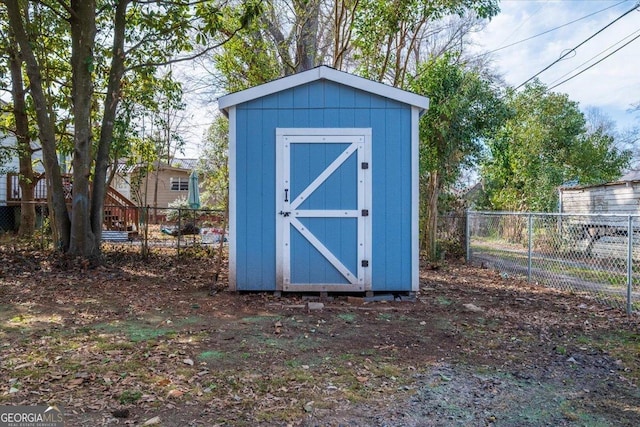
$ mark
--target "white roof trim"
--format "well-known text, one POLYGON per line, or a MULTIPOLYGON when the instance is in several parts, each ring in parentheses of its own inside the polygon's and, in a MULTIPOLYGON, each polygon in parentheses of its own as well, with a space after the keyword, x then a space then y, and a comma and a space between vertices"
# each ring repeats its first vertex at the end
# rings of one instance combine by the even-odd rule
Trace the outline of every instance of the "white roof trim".
POLYGON ((426 110, 429 106, 429 99, 426 97, 344 72, 325 66, 320 66, 309 70, 244 90, 223 96, 218 99, 218 107, 226 116, 230 107, 275 93, 318 80, 328 80, 407 104, 426 110))

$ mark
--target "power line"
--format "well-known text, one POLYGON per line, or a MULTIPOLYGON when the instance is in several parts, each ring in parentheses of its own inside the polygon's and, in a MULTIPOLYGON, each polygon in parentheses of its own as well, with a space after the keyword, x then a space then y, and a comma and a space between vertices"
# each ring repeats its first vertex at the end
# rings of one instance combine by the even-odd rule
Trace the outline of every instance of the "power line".
POLYGON ((582 70, 576 74, 570 77, 551 87, 547 89, 549 91, 571 80, 586 71, 592 68, 596 65, 608 58, 620 50, 639 38, 640 38, 640 33, 626 43, 599 60, 588 67, 582 70))
POLYGON ((609 27, 624 17, 637 9, 640 3, 636 3, 632 8, 628 10, 618 17, 603 27, 586 39, 573 48, 569 50, 564 53, 557 59, 550 64, 522 83, 515 88, 515 90, 520 88, 565 58, 570 54, 573 53, 580 47, 589 41, 609 27))
MULTIPOLYGON (((518 32, 519 29, 523 27, 523 26, 537 15, 541 10, 544 5, 545 4, 541 4, 539 5, 538 5, 536 10, 529 16, 525 19, 521 21, 517 27, 506 37, 500 42, 501 44, 505 42, 518 32)), ((548 0, 544 2, 548 4, 548 0)), ((496 49, 500 51, 500 48, 496 49)), ((491 52, 486 52, 489 53, 493 53, 491 52)))
POLYGON ((601 51, 587 60, 577 66, 571 70, 549 83, 549 85, 553 85, 560 80, 574 72, 606 52, 612 49, 616 46, 628 39, 634 36, 635 34, 640 32, 640 28, 605 49, 601 51))
POLYGON ((549 33, 570 25, 610 9, 618 6, 629 1, 630 0, 624 0, 620 2, 608 7, 594 12, 566 23, 550 29, 540 33, 526 38, 492 50, 482 54, 485 55, 493 53, 516 45, 536 38, 549 33))

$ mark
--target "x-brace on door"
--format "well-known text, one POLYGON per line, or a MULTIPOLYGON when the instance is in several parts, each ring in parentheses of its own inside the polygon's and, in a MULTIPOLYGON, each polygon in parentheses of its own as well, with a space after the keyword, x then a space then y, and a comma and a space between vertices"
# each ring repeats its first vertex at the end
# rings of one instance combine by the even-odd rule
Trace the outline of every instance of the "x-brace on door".
POLYGON ((371 161, 370 157, 371 129, 325 129, 276 129, 276 255, 277 259, 278 289, 286 291, 370 291, 371 247, 371 161))

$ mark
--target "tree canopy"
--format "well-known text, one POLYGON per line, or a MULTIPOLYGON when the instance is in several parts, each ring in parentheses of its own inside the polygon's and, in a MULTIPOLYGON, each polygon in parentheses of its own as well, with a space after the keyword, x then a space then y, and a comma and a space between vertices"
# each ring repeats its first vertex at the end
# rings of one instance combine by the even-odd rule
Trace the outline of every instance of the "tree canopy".
POLYGON ((223 44, 260 11, 260 1, 246 1, 232 11, 242 11, 238 29, 223 28, 224 16, 232 10, 217 1, 185 1, 173 2, 124 0, 16 1, 2 0, 2 14, 6 13, 8 26, 2 29, 13 36, 14 45, 24 61, 30 96, 36 115, 45 168, 51 190, 51 204, 59 246, 63 251, 82 256, 95 256, 99 254, 107 173, 122 99, 141 95, 130 91, 134 77, 154 76, 158 66, 199 56, 223 44), (67 210, 57 153, 61 142, 56 132, 60 125, 60 111, 70 120, 61 126, 72 135, 73 171, 73 197, 71 211, 67 210), (55 97, 66 100, 66 104, 53 102, 55 97), (52 64, 60 64, 60 68, 52 68, 52 64), (51 40, 56 43, 44 46, 51 40))
MULTIPOLYGON (((57 245, 63 251, 82 256, 98 256, 109 165, 124 157, 146 159, 167 154, 182 143, 171 115, 183 108, 183 88, 166 65, 201 57, 210 59, 215 93, 235 91, 324 64, 430 97, 431 107, 420 121, 420 177, 424 238, 432 255, 439 201, 466 168, 473 168, 486 153, 479 172, 485 187, 484 208, 516 210, 553 210, 557 185, 568 183, 590 184, 614 179, 629 162, 629 152, 617 148, 614 134, 605 126, 588 126, 577 104, 564 95, 549 93, 543 85, 534 82, 520 92, 505 91, 480 67, 463 60, 469 31, 499 13, 498 0, 343 0, 178 0, 0 0, 0 87, 23 79, 22 92, 16 85, 13 105, 14 119, 21 122, 22 147, 37 133, 49 184, 57 245), (58 154, 63 153, 73 158, 73 208, 67 209, 58 154), (160 140, 151 132, 139 130, 142 122, 149 120, 166 131, 160 140)), ((227 174, 224 124, 216 121, 205 138, 212 161, 206 166, 217 184, 210 189, 221 203, 227 174)))
POLYGON ((587 131, 585 116, 575 102, 570 100, 567 95, 551 92, 540 82, 533 82, 519 92, 510 91, 506 99, 510 116, 499 130, 487 139, 488 156, 481 166, 480 174, 484 184, 485 196, 482 207, 498 210, 523 211, 527 210, 549 212, 557 209, 557 190, 559 186, 568 184, 583 185, 601 183, 619 178, 624 168, 628 166, 631 152, 616 148, 614 137, 600 126, 587 131))
POLYGON ((489 136, 500 126, 505 115, 505 110, 500 95, 500 90, 495 84, 460 60, 459 55, 449 53, 438 58, 434 58, 419 67, 417 75, 409 84, 409 88, 416 92, 428 96, 430 100, 430 107, 420 120, 420 191, 422 199, 423 247, 432 259, 436 256, 435 238, 436 234, 439 200, 441 193, 452 186, 459 179, 463 169, 474 165, 482 151, 482 141, 489 136))

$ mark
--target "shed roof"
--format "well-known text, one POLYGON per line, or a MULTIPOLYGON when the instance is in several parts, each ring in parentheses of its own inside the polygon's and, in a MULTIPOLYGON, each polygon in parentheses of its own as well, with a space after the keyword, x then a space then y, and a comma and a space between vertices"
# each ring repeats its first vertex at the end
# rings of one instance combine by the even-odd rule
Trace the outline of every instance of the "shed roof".
POLYGON ((429 98, 384 84, 376 82, 326 66, 320 66, 315 68, 282 78, 257 86, 223 96, 218 99, 218 107, 224 114, 228 116, 228 109, 233 106, 315 81, 326 80, 334 82, 357 89, 388 98, 399 102, 418 107, 423 111, 429 107, 429 98))
POLYGON ((584 185, 566 185, 559 187, 559 191, 563 191, 584 190, 594 188, 614 186, 627 186, 635 184, 640 182, 640 171, 631 171, 617 180, 598 184, 584 185))

